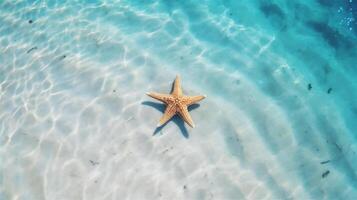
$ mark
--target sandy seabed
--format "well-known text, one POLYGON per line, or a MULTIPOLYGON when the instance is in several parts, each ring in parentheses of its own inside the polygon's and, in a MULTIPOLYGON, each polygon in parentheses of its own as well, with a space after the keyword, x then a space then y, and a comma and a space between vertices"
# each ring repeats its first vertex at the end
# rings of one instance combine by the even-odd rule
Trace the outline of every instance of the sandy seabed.
POLYGON ((202 3, 116 1, 50 1, 46 3, 26 1, 13 2, 9 0, 0 2, 0 200, 16 199, 20 200, 139 199, 357 199, 357 122, 357 110, 356 59, 356 35, 348 28, 344 29, 337 23, 344 13, 322 5, 314 1, 264 3, 255 0, 243 3, 206 1, 202 3), (207 94, 207 98, 189 112, 197 126, 192 130, 177 117, 162 128, 156 130, 156 125, 162 114, 163 106, 145 95, 149 91, 168 93, 176 74, 181 74, 184 93, 188 95, 207 94), (324 16, 332 11, 336 11, 325 23, 324 16))

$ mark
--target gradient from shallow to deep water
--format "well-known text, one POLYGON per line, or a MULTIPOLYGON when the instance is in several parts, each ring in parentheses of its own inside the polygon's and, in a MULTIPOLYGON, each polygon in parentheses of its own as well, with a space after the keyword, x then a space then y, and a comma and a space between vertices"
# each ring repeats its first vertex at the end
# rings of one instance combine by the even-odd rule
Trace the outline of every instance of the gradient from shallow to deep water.
POLYGON ((16 1, 5 0, 0 2, 0 199, 40 200, 45 199, 286 199, 357 199, 357 100, 356 0, 310 0, 298 1, 229 0, 183 1, 16 1), (145 92, 152 91, 168 93, 176 73, 181 75, 184 93, 188 95, 207 94, 207 98, 190 112, 196 125, 194 129, 184 126, 181 120, 175 119, 159 130, 155 128, 163 107, 145 96, 145 92))

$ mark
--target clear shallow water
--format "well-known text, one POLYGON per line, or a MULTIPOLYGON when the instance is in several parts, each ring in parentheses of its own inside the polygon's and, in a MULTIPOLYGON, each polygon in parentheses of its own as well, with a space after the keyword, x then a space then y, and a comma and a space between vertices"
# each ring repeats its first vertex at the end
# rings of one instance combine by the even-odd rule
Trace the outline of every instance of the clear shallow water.
POLYGON ((0 199, 220 199, 357 199, 357 145, 356 20, 356 2, 319 0, 315 1, 108 1, 47 1, 47 3, 27 1, 1 1, 0 8, 0 199), (184 92, 189 95, 207 94, 208 98, 190 112, 197 128, 183 127, 179 119, 173 120, 153 136, 157 122, 161 116, 160 108, 144 95, 146 91, 168 92, 176 73, 181 75, 184 92))

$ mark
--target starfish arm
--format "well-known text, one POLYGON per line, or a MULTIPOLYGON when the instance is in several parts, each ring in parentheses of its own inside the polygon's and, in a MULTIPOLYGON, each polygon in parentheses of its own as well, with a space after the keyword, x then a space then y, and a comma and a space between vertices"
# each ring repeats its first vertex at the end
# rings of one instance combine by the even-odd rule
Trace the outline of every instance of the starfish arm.
POLYGON ((191 117, 188 111, 187 106, 180 106, 179 111, 178 109, 179 114, 184 121, 191 127, 194 128, 194 126, 195 126, 191 117))
POLYGON ((145 93, 149 96, 155 99, 165 103, 167 104, 169 100, 171 97, 170 95, 166 94, 162 94, 154 92, 147 92, 149 93, 145 93))
POLYGON ((159 126, 157 127, 161 126, 171 119, 176 113, 176 111, 175 106, 172 105, 168 105, 166 109, 165 110, 164 114, 161 118, 157 126, 159 126))
POLYGON ((197 96, 186 96, 184 97, 184 101, 187 105, 188 106, 198 102, 207 97, 204 95, 199 95, 197 96))
POLYGON ((174 83, 172 94, 176 96, 180 96, 182 95, 182 91, 181 86, 180 79, 179 75, 177 75, 175 80, 174 83))

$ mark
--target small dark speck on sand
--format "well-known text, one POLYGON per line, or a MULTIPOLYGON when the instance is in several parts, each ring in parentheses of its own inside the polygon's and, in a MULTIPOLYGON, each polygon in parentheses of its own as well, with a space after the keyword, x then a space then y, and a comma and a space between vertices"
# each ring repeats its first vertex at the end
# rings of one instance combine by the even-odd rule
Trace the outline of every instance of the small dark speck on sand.
POLYGON ((64 56, 61 56, 61 60, 62 59, 66 58, 66 55, 62 55, 64 56))
POLYGON ((312 86, 310 82, 308 85, 308 90, 311 90, 312 88, 312 86))
POLYGON ((33 47, 27 51, 27 53, 31 53, 30 52, 37 49, 36 45, 35 47, 33 47))
POLYGON ((99 162, 96 162, 92 160, 89 160, 92 165, 94 166, 99 164, 99 162))
POLYGON ((320 164, 326 164, 330 162, 330 160, 328 160, 320 162, 320 164))
POLYGON ((29 20, 28 23, 31 24, 33 23, 33 20, 29 20))
POLYGON ((113 90, 114 94, 116 91, 117 90, 113 90))
POLYGON ((328 176, 330 172, 328 169, 327 171, 326 171, 322 174, 322 178, 324 178, 328 176))
POLYGON ((187 186, 185 185, 184 184, 183 189, 187 189, 187 186))
POLYGON ((329 94, 332 92, 332 88, 329 88, 327 91, 328 95, 329 94))

